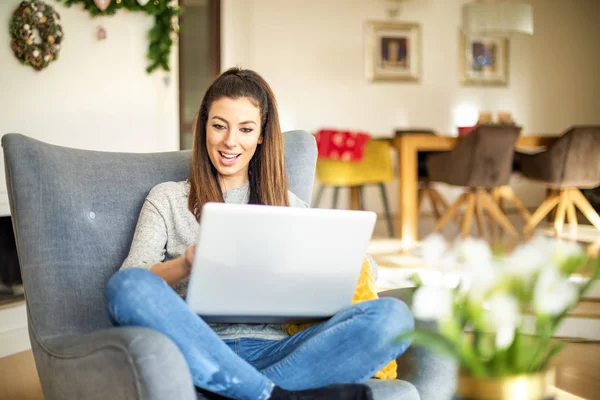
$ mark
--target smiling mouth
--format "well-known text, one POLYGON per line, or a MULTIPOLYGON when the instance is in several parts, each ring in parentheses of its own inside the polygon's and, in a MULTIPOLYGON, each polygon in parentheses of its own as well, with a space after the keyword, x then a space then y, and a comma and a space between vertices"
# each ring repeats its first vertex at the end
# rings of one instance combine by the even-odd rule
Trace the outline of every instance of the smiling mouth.
POLYGON ((226 153, 219 151, 219 154, 224 158, 228 160, 233 160, 237 158, 241 155, 241 153, 237 154, 232 154, 226 153))

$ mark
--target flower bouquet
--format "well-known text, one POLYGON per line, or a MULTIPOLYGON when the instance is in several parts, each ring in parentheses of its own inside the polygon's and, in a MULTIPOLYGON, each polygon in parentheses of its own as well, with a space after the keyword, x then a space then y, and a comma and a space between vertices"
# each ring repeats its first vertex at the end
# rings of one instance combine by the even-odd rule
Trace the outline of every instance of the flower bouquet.
POLYGON ((546 238, 541 236, 519 245, 510 252, 494 250, 483 240, 468 238, 450 244, 439 235, 432 235, 425 239, 422 246, 423 260, 428 271, 412 278, 416 286, 412 306, 415 318, 426 321, 437 321, 437 331, 416 331, 405 334, 402 338, 444 353, 457 360, 460 368, 457 396, 462 399, 546 399, 554 378, 549 363, 566 344, 551 340, 561 322, 600 274, 599 260, 587 256, 581 247, 575 243, 546 238), (589 273, 590 280, 581 278, 581 272, 589 273))

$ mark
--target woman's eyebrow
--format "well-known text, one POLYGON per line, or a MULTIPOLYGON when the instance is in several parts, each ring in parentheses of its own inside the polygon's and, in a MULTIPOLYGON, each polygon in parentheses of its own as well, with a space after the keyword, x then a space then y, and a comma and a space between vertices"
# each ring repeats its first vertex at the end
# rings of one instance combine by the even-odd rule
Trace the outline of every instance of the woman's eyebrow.
POLYGON ((221 117, 217 116, 214 116, 210 119, 218 119, 228 124, 230 123, 225 119, 221 117))
MULTIPOLYGON (((218 119, 228 124, 230 123, 225 119, 219 116, 214 116, 210 119, 218 119)), ((251 120, 247 120, 239 123, 240 125, 242 124, 246 124, 251 123, 256 125, 256 122, 255 122, 251 120)))

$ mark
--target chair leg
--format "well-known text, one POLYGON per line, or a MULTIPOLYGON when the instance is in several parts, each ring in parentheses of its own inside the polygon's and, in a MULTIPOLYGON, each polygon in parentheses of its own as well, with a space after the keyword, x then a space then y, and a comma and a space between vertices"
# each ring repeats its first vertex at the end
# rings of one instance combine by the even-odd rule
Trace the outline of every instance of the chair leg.
POLYGON ((423 202, 426 195, 426 191, 429 189, 425 187, 422 187, 418 189, 417 211, 420 215, 421 211, 423 202))
POLYGON ((476 193, 472 192, 467 194, 466 203, 466 207, 461 229, 461 234, 464 239, 469 236, 472 220, 473 215, 476 203, 476 193))
POLYGON ((463 193, 456 201, 447 211, 437 223, 434 228, 432 232, 439 232, 456 214, 459 210, 462 205, 466 200, 467 196, 467 193, 463 193))
POLYGON ((360 210, 364 210, 363 211, 367 208, 365 208, 364 186, 362 185, 358 187, 359 203, 360 210))
POLYGON ((567 218, 569 225, 569 234, 571 239, 575 239, 577 234, 578 221, 577 220, 577 215, 571 192, 569 194, 569 201, 567 205, 567 211, 566 209, 567 218))
MULTIPOLYGON (((555 196, 559 196, 562 190, 558 189, 547 189, 547 197, 555 196)), ((556 213, 556 209, 552 209, 547 215, 547 217, 546 217, 548 222, 553 222, 555 218, 556 213)))
MULTIPOLYGON (((449 207, 447 203, 441 195, 436 189, 432 188, 430 188, 430 195, 433 200, 434 198, 437 205, 438 205, 441 210, 442 215, 447 211, 449 207)), ((456 218, 455 216, 455 221, 458 226, 460 226, 461 222, 461 216, 457 213, 456 218)))
POLYGON ((332 204, 332 208, 335 209, 337 208, 339 192, 340 188, 337 186, 333 188, 335 189, 334 190, 332 204))
POLYGON ((567 206, 570 201, 569 192, 568 190, 564 190, 560 195, 560 199, 555 217, 554 223, 554 227, 555 235, 558 236, 562 234, 564 223, 567 206))
POLYGON ((520 199, 516 196, 514 192, 510 186, 504 186, 500 188, 500 195, 511 203, 519 212, 526 222, 528 221, 531 216, 531 214, 524 206, 520 199))
POLYGON ((353 210, 360 210, 360 186, 351 186, 350 189, 350 209, 353 210))
POLYGON ((325 189, 325 185, 320 185, 315 199, 313 204, 313 208, 318 208, 318 204, 319 205, 323 195, 325 189))
POLYGON ((384 183, 380 183, 379 186, 381 193, 382 200, 387 221, 388 225, 388 231, 391 239, 395 237, 394 226, 394 222, 392 218, 389 206, 387 195, 386 188, 384 183))
POLYGON ((496 204, 490 194, 485 191, 481 191, 480 196, 483 205, 486 209, 490 216, 494 218, 500 225, 504 230, 513 235, 518 235, 516 230, 505 215, 503 213, 497 203, 496 204))
POLYGON ((439 220, 443 214, 445 210, 441 204, 440 206, 438 199, 436 195, 437 193, 434 189, 428 188, 427 191, 432 209, 432 213, 433 212, 436 219, 437 220, 439 220), (441 211, 440 213, 440 209, 441 207, 441 211))
POLYGON ((483 206, 481 199, 479 195, 477 195, 475 199, 475 203, 476 219, 478 228, 478 232, 479 236, 483 238, 485 235, 484 225, 483 206))
MULTIPOLYGON (((495 226, 494 220, 491 215, 487 214, 488 226, 490 242, 494 243, 496 239, 496 235, 495 226)), ((483 210, 485 210, 485 206, 483 205, 483 201, 480 202, 481 206, 483 210)))
POLYGON ((560 201, 560 196, 553 192, 552 191, 548 198, 547 197, 533 214, 525 226, 523 231, 525 234, 529 234, 550 212, 560 201))
POLYGON ((584 215, 592 224, 596 229, 600 230, 600 217, 579 189, 570 190, 572 200, 577 208, 579 208, 584 215))
POLYGON ((442 213, 446 211, 448 209, 448 205, 446 201, 445 201, 437 190, 433 188, 430 188, 431 193, 430 194, 430 198, 435 199, 436 205, 437 203, 440 207, 442 211, 442 213))
MULTIPOLYGON (((490 192, 494 203, 498 204, 500 209, 504 215, 504 213, 503 208, 501 204, 501 196, 499 188, 493 188, 490 192)), ((495 237, 497 231, 495 221, 491 214, 489 214, 490 218, 489 226, 493 236, 495 237)), ((482 206, 485 201, 486 200, 482 200, 482 206)), ((500 230, 500 236, 501 234, 501 228, 500 230)))

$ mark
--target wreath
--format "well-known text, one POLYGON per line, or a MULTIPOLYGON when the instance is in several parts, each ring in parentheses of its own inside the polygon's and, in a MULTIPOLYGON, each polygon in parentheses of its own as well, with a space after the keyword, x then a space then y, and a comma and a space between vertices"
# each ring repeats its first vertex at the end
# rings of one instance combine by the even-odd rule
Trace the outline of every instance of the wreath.
POLYGON ((10 25, 11 41, 11 47, 15 55, 23 65, 31 65, 35 70, 39 71, 46 67, 53 61, 57 59, 59 54, 60 46, 63 36, 63 32, 60 22, 60 16, 52 7, 38 0, 23 0, 15 11, 12 16, 10 25))

